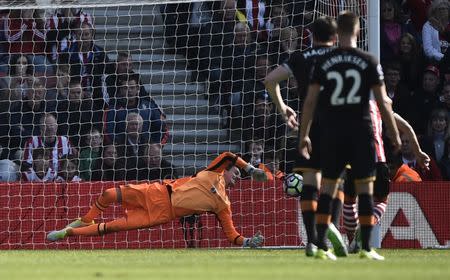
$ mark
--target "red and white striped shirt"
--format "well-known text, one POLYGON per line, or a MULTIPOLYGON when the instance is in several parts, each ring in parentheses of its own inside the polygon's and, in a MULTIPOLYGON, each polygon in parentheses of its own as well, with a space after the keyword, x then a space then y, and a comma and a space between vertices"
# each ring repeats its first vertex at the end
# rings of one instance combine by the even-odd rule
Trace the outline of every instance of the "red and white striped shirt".
POLYGON ((58 54, 70 48, 70 44, 75 40, 75 36, 74 31, 80 28, 81 24, 87 23, 93 26, 93 20, 91 15, 85 12, 80 9, 79 11, 70 18, 66 17, 64 14, 57 12, 48 19, 46 23, 46 32, 56 31, 58 35, 59 33, 65 31, 71 31, 63 38, 56 38, 57 40, 56 44, 51 48, 52 57, 55 61, 58 57, 58 54), (74 27, 74 30, 70 29, 74 27), (67 28, 68 30, 63 30, 67 28))
MULTIPOLYGON (((66 155, 72 154, 72 148, 70 142, 67 137, 63 136, 57 136, 52 152, 49 159, 51 163, 52 168, 57 174, 59 167, 59 159, 66 155)), ((32 155, 32 151, 37 148, 44 147, 43 139, 39 136, 32 136, 25 145, 24 157, 24 161, 31 165, 33 160, 32 155)))

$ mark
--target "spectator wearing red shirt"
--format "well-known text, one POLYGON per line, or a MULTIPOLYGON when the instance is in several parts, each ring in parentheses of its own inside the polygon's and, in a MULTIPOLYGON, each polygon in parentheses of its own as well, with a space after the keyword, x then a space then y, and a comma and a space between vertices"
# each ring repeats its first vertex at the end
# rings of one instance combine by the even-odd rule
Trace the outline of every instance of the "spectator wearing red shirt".
POLYGON ((8 49, 8 54, 23 54, 32 56, 32 60, 37 72, 52 73, 50 67, 46 67, 50 63, 46 60, 45 53, 45 35, 44 22, 41 18, 38 11, 34 9, 24 9, 22 10, 12 10, 9 14, 9 16, 4 18, 4 24, 5 36, 9 44, 8 49))

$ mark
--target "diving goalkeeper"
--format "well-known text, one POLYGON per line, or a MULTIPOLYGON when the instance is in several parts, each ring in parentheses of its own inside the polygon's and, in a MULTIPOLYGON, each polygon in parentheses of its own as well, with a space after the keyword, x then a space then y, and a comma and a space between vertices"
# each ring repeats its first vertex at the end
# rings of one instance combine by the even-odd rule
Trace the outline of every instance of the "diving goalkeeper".
POLYGON ((97 199, 87 214, 71 223, 61 230, 53 231, 47 235, 47 240, 56 241, 71 236, 97 236, 109 233, 144 228, 148 228, 166 223, 172 220, 185 216, 207 212, 215 213, 228 240, 234 244, 254 248, 262 245, 264 238, 259 232, 250 238, 245 238, 238 233, 233 224, 229 198, 226 193, 226 188, 233 186, 240 175, 239 167, 250 174, 255 181, 267 181, 267 176, 263 170, 256 168, 233 153, 225 152, 218 157, 204 170, 191 177, 138 184, 130 184, 105 190, 97 199), (94 219, 113 203, 119 203, 124 207, 126 216, 109 222, 95 224, 94 219))

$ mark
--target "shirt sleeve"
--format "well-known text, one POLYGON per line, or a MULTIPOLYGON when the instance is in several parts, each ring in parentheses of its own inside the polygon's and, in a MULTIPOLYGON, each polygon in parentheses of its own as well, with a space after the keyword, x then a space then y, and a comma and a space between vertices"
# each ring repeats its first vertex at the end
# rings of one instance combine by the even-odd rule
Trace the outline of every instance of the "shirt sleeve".
POLYGON ((226 236, 228 240, 232 243, 236 245, 243 245, 244 237, 239 234, 235 229, 231 215, 231 211, 229 207, 228 207, 218 213, 217 217, 226 236))
POLYGON ((214 160, 213 160, 206 170, 209 171, 218 172, 216 173, 221 173, 232 166, 236 166, 239 168, 244 168, 247 166, 247 162, 238 156, 230 152, 225 152, 221 154, 214 160))

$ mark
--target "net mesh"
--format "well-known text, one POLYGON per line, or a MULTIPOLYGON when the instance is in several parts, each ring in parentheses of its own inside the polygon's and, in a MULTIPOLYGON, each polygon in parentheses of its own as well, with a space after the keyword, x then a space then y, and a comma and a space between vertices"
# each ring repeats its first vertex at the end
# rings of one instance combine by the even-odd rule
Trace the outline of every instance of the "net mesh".
MULTIPOLYGON (((264 166, 276 180, 262 186, 242 180, 230 193, 234 221, 239 231, 248 236, 262 229, 268 246, 298 246, 304 239, 296 199, 286 199, 281 192, 279 177, 290 170, 295 153, 295 139, 279 118, 262 82, 268 71, 285 60, 294 50, 311 48, 312 38, 308 28, 313 19, 323 15, 335 16, 344 9, 349 9, 362 16, 362 34, 359 46, 367 50, 366 1, 272 1, 271 6, 264 1, 257 6, 250 6, 254 1, 220 1, 213 2, 155 1, 79 1, 0 1, 0 74, 1 108, 0 112, 1 180, 9 182, 8 186, 0 188, 1 212, 0 248, 104 248, 191 247, 220 247, 229 246, 214 216, 192 217, 157 228, 110 235, 104 238, 81 238, 54 245, 45 243, 45 233, 63 226, 86 212, 90 205, 103 190, 121 181, 147 180, 190 176, 203 169, 222 152, 229 151, 241 155, 256 166, 264 166)), ((296 81, 290 80, 282 86, 283 96, 288 104, 297 104, 296 81)), ((118 207, 106 212, 103 218, 107 220, 122 216, 122 209, 118 207)))

